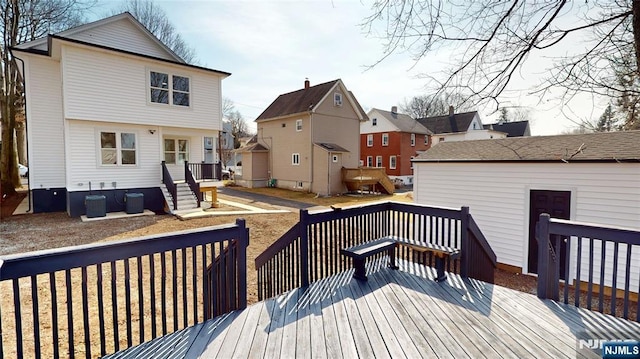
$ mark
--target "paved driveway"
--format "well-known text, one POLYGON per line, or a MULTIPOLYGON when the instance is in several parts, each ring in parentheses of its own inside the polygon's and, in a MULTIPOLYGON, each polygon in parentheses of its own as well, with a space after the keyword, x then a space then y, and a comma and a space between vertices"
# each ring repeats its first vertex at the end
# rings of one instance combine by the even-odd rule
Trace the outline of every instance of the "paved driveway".
POLYGON ((287 207, 297 209, 304 209, 316 206, 316 205, 308 203, 301 202, 267 195, 248 192, 240 190, 233 189, 232 187, 218 187, 218 192, 225 195, 237 197, 246 199, 258 202, 261 202, 277 206, 287 207))

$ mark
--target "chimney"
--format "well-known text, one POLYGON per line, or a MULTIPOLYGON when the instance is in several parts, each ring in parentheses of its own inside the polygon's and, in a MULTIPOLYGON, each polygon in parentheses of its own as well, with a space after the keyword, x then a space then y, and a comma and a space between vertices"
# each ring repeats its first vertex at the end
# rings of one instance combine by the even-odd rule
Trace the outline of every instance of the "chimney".
POLYGON ((308 89, 310 86, 310 82, 308 78, 305 78, 304 85, 304 89, 308 89))
POLYGON ((391 113, 393 114, 397 114, 397 106, 392 106, 391 109, 391 113))
POLYGON ((450 116, 454 115, 454 107, 455 106, 451 105, 449 107, 449 114, 450 116))
POLYGON ((451 131, 452 132, 458 132, 457 123, 455 120, 454 112, 454 108, 451 104, 449 107, 449 120, 451 131))

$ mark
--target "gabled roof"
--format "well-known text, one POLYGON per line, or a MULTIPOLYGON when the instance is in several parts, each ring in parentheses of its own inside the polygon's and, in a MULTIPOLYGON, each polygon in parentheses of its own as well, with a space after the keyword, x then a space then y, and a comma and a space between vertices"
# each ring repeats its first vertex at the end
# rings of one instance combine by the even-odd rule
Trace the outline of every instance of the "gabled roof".
POLYGON ((418 122, 435 134, 446 133, 466 132, 475 116, 477 115, 477 111, 472 111, 474 112, 458 113, 453 115, 452 119, 450 115, 437 116, 417 119, 418 122))
MULTIPOLYGON (((343 82, 339 79, 306 88, 279 95, 258 117, 256 121, 271 119, 305 112, 312 112, 327 96, 335 87, 343 82)), ((366 115, 350 90, 344 95, 350 97, 349 101, 354 105, 354 110, 359 111, 365 119, 366 115)))
POLYGON ((404 114, 396 113, 373 108, 370 112, 374 110, 378 112, 394 125, 400 132, 404 132, 422 134, 432 134, 432 131, 425 127, 419 122, 408 115, 404 114))
POLYGON ((125 12, 117 15, 79 26, 54 34, 50 34, 44 37, 12 47, 11 50, 17 50, 22 52, 48 56, 52 56, 52 45, 54 41, 58 41, 78 44, 91 47, 103 49, 144 58, 183 66, 196 69, 217 73, 226 77, 232 74, 229 73, 199 66, 187 64, 167 46, 158 39, 129 13, 125 12), (140 31, 143 37, 156 44, 163 50, 159 53, 166 53, 166 58, 152 55, 135 51, 131 49, 125 49, 108 46, 103 43, 92 41, 87 41, 86 36, 80 36, 84 32, 114 23, 117 21, 127 21, 140 31))
POLYGON ((482 126, 486 129, 491 129, 502 132, 507 133, 507 137, 517 137, 530 136, 529 120, 523 120, 525 121, 506 122, 490 124, 482 126))
POLYGON ((574 162, 578 161, 597 162, 640 162, 640 131, 628 131, 626 132, 610 132, 586 134, 545 136, 515 137, 500 139, 451 142, 442 142, 432 147, 416 158, 415 162, 476 162, 491 161, 495 162, 508 161, 551 161, 574 162))

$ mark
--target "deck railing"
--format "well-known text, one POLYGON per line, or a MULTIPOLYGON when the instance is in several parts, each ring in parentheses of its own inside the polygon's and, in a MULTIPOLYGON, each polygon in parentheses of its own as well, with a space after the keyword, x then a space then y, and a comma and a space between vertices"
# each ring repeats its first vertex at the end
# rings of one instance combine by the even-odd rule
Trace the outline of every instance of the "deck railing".
POLYGON ((190 326, 219 314, 246 307, 246 248, 248 244, 248 231, 243 220, 237 220, 235 224, 203 228, 129 240, 71 247, 0 257, 0 358, 52 358, 84 356, 89 358, 117 351, 190 326))
POLYGON ((177 211, 177 187, 173 180, 169 171, 166 166, 165 160, 161 162, 162 171, 162 180, 172 198, 173 205, 173 209, 177 211))
MULTIPOLYGON (((492 281, 495 267, 495 255, 475 224, 466 207, 459 210, 393 202, 388 202, 356 207, 310 213, 306 210, 300 211, 300 221, 255 259, 258 276, 258 296, 260 300, 280 294, 294 288, 307 286, 311 283, 351 268, 351 263, 340 255, 340 249, 348 247, 378 238, 392 235, 461 249, 462 254, 461 259, 447 261, 447 271, 456 272, 475 278, 492 281), (469 262, 474 266, 465 266, 469 262)), ((402 245, 396 253, 399 258, 434 266, 435 258, 427 253, 418 253, 402 245)))
POLYGON ((597 310, 602 313, 606 311, 610 314, 621 316, 626 319, 630 319, 630 309, 635 305, 635 320, 640 321, 640 301, 638 301, 638 289, 640 285, 640 231, 610 226, 583 223, 552 218, 547 214, 541 214, 536 227, 536 237, 538 241, 538 298, 558 300, 562 293, 564 303, 569 304, 572 295, 575 307, 580 307, 584 298, 587 309, 594 309, 594 297, 597 297, 597 310), (605 294, 610 302, 609 308, 605 307, 605 294), (561 281, 561 272, 565 278, 561 281), (621 300, 622 309, 618 309, 621 300), (563 261, 565 268, 560 268, 563 261))
POLYGON ((222 170, 222 166, 220 162, 216 163, 199 163, 185 162, 188 166, 193 176, 197 180, 206 180, 221 179, 222 170))
POLYGON ((200 207, 201 202, 203 199, 203 195, 200 189, 200 185, 196 181, 191 170, 188 162, 184 162, 184 174, 185 180, 195 197, 197 202, 197 206, 200 207))

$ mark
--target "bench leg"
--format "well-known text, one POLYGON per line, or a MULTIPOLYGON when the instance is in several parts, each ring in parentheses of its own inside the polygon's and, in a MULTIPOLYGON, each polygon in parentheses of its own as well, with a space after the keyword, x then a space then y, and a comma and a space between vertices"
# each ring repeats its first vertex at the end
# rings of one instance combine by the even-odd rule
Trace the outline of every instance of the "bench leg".
POLYGON ((436 255, 435 262, 437 274, 437 278, 434 280, 437 282, 445 281, 447 277, 445 273, 445 260, 443 257, 437 256, 436 255))
POLYGON ((396 263, 395 248, 394 246, 393 248, 389 249, 388 253, 389 259, 388 267, 394 270, 396 270, 399 268, 396 263))
POLYGON ((357 280, 366 281, 368 280, 366 274, 365 264, 365 260, 363 259, 355 259, 354 257, 353 261, 354 269, 355 269, 353 277, 357 280))

